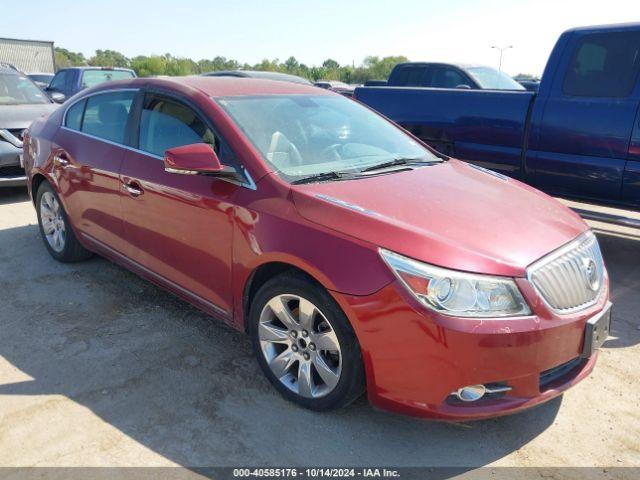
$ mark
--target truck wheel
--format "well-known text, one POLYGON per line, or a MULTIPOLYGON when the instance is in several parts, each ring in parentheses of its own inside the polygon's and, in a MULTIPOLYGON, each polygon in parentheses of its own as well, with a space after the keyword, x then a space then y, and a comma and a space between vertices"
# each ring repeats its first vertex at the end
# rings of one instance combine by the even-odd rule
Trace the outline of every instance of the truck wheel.
POLYGON ((268 281, 259 289, 250 306, 249 319, 249 329, 255 354, 262 369, 275 388, 287 399, 312 410, 330 410, 345 406, 359 397, 365 391, 365 377, 359 344, 346 316, 334 300, 324 289, 299 273, 284 273, 268 281))
POLYGON ((40 186, 37 192, 36 199, 36 208, 40 232, 45 245, 52 257, 61 262, 75 262, 87 259, 93 254, 81 246, 76 238, 57 194, 50 184, 45 181, 40 186))

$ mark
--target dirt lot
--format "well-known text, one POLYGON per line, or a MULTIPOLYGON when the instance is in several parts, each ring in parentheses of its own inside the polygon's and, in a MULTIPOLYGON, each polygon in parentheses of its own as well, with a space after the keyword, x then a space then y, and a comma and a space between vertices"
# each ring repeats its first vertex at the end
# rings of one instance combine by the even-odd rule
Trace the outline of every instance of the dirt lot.
POLYGON ((593 375, 558 399, 516 416, 467 424, 443 424, 401 417, 372 409, 364 399, 337 413, 317 414, 296 407, 281 399, 264 379, 254 359, 247 338, 125 270, 97 257, 83 264, 63 265, 50 258, 39 238, 34 210, 22 189, 0 190, 0 455, 0 466, 147 465, 353 465, 436 466, 640 466, 640 231, 597 230, 612 279, 614 310, 613 335, 605 344, 593 375))

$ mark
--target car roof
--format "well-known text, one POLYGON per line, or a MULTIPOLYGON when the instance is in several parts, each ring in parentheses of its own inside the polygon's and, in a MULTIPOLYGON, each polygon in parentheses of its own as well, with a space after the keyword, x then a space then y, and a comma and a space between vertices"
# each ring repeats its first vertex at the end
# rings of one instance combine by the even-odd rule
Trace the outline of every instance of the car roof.
POLYGON ((576 27, 566 30, 565 33, 573 32, 590 33, 594 33, 620 31, 632 31, 640 29, 640 22, 629 22, 631 23, 607 24, 599 25, 595 25, 576 27))
POLYGON ((117 71, 133 71, 132 69, 119 67, 114 67, 94 66, 73 66, 61 68, 57 71, 68 70, 96 70, 117 71))
POLYGON ((492 68, 494 67, 489 67, 485 65, 477 64, 473 64, 454 62, 439 62, 433 61, 435 62, 404 62, 397 65, 400 66, 451 66, 459 68, 464 70, 470 68, 485 67, 492 68))
POLYGON ((246 70, 225 70, 221 71, 215 71, 202 74, 204 76, 219 76, 246 77, 254 78, 271 79, 311 85, 311 82, 305 78, 294 75, 279 72, 246 70))
POLYGON ((333 92, 310 85, 297 83, 263 79, 226 76, 197 76, 170 77, 166 78, 140 78, 128 80, 119 80, 101 84, 90 91, 129 88, 134 87, 138 88, 145 87, 163 87, 181 90, 185 87, 199 91, 211 97, 246 96, 271 95, 338 95, 333 92))

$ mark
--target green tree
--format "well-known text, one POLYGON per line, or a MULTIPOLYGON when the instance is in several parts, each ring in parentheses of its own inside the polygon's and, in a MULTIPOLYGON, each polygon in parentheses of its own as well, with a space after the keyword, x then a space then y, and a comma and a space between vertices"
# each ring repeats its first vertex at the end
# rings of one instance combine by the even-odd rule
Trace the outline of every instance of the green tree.
POLYGON ((167 75, 167 63, 165 57, 155 55, 153 56, 140 56, 134 57, 131 61, 131 67, 139 77, 162 75, 167 75))
POLYGON ((165 54, 164 57, 166 62, 165 73, 166 75, 175 76, 180 76, 191 75, 199 72, 197 63, 190 59, 172 57, 170 54, 165 54))
POLYGON ((96 50, 95 55, 89 59, 89 65, 96 66, 117 67, 128 68, 132 62, 128 58, 121 53, 113 50, 96 50))
POLYGON ((403 56, 391 56, 380 58, 376 56, 369 56, 364 59, 363 66, 367 71, 368 79, 387 79, 393 69, 398 63, 402 63, 409 60, 403 56))
POLYGON ((516 81, 525 80, 534 81, 538 81, 541 79, 537 76, 532 74, 522 73, 520 73, 513 77, 516 81))
MULTIPOLYGON (((145 56, 141 55, 130 59, 121 53, 113 50, 96 50, 95 54, 87 62, 91 65, 122 67, 130 67, 140 76, 170 75, 174 76, 198 74, 213 71, 245 69, 250 70, 282 72, 297 75, 312 80, 338 80, 348 83, 362 83, 370 79, 387 79, 392 69, 399 63, 408 61, 405 56, 389 56, 385 57, 367 56, 360 66, 341 65, 334 59, 328 58, 319 66, 312 66, 301 63, 292 55, 282 62, 278 59, 265 59, 253 65, 221 56, 195 61, 189 58, 174 57, 170 54, 145 56)), ((87 61, 82 53, 71 52, 66 49, 55 47, 56 62, 59 67, 86 65, 87 61)))
POLYGON ((332 59, 328 59, 323 62, 322 67, 323 67, 329 70, 337 70, 341 67, 340 66, 338 62, 332 59))
POLYGON ((55 47, 54 54, 55 52, 55 61, 57 68, 61 68, 75 66, 81 66, 86 65, 86 60, 83 54, 78 52, 71 52, 65 48, 55 47))
POLYGON ((285 70, 289 73, 296 74, 299 68, 299 64, 296 58, 292 56, 286 60, 284 64, 285 70))

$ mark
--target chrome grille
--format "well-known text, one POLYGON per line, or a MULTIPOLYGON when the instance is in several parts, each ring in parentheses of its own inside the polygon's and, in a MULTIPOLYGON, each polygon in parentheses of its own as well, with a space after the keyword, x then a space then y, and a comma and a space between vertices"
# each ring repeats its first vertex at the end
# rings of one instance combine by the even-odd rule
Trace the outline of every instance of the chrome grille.
POLYGON ((604 264, 599 246, 595 235, 591 232, 587 232, 568 244, 531 265, 527 271, 529 280, 550 307, 560 313, 567 313, 583 309, 596 303, 603 287, 604 273, 604 264))

